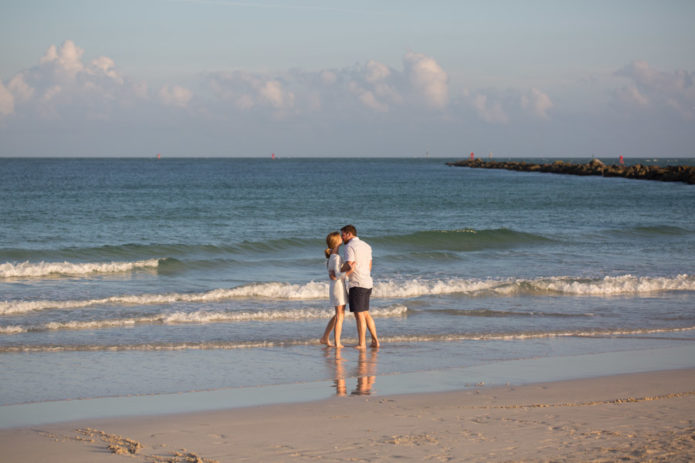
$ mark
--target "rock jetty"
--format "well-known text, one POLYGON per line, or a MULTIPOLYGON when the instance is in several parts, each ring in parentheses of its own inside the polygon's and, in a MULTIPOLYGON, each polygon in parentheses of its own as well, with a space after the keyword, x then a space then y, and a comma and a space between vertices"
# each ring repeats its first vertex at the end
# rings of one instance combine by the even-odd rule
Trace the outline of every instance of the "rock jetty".
POLYGON ((607 165, 598 159, 593 159, 589 162, 584 164, 569 163, 560 160, 550 163, 542 164, 523 162, 482 160, 481 158, 472 160, 464 160, 453 162, 448 162, 447 165, 451 166, 494 169, 503 169, 528 172, 542 172, 573 175, 588 176, 620 177, 634 179, 680 182, 695 184, 695 167, 686 165, 680 166, 648 166, 637 164, 629 166, 619 165, 607 165))

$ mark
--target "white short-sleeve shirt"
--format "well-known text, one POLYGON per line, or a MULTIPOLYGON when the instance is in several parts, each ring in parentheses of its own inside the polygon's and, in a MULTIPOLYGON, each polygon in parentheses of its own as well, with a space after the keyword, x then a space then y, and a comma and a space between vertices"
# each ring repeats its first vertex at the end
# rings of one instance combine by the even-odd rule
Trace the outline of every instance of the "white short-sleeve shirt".
POLYGON ((366 242, 362 241, 357 237, 353 237, 346 245, 344 249, 344 261, 348 262, 352 261, 356 263, 354 272, 349 277, 349 287, 373 288, 373 281, 371 276, 370 265, 372 258, 372 249, 366 242))

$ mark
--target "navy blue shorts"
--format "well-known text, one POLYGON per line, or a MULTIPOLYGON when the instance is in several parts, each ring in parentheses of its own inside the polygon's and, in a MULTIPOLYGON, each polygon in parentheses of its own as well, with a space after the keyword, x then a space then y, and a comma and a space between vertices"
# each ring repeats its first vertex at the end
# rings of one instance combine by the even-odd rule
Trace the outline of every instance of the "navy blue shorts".
POLYGON ((373 288, 352 287, 349 290, 348 298, 349 302, 349 310, 354 313, 358 312, 369 311, 369 306, 370 296, 373 288))

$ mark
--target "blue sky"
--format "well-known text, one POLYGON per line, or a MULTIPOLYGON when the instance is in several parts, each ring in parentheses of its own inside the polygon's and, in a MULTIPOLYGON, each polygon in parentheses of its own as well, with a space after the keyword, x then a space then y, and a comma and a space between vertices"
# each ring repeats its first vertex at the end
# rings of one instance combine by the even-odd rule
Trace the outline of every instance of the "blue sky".
POLYGON ((84 0, 78 1, 0 0, 0 156, 234 156, 383 156, 464 156, 471 152, 500 156, 695 156, 695 1, 368 1, 84 0))

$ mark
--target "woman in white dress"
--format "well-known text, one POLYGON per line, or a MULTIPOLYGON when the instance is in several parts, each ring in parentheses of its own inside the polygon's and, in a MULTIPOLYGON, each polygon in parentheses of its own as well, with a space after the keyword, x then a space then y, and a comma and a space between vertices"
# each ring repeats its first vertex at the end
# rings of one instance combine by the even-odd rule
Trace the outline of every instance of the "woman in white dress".
POLYGON ((342 265, 342 259, 338 251, 342 241, 340 233, 336 232, 331 232, 326 238, 326 242, 328 247, 325 251, 328 273, 330 280, 329 294, 330 302, 335 308, 335 314, 328 323, 323 336, 320 342, 329 346, 343 347, 341 340, 342 327, 345 314, 345 307, 347 303, 346 274, 339 271, 342 265), (330 342, 330 334, 334 329, 334 344, 330 342))

